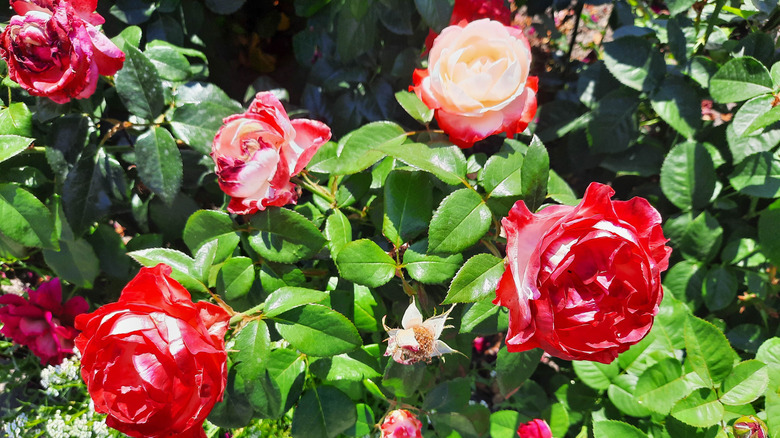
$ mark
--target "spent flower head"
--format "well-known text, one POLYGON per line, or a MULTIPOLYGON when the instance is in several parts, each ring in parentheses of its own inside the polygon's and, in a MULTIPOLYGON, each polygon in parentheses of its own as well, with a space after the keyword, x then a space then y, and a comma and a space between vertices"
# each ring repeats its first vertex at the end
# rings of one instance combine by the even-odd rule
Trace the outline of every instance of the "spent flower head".
POLYGON ((432 358, 443 354, 457 352, 451 348, 439 338, 444 328, 448 328, 453 326, 446 326, 445 322, 454 306, 442 314, 423 320, 422 315, 416 307, 413 297, 411 302, 404 314, 402 321, 402 328, 389 328, 385 323, 386 315, 383 319, 383 325, 389 336, 388 346, 384 356, 392 356, 394 361, 406 365, 421 361, 429 363, 432 358))

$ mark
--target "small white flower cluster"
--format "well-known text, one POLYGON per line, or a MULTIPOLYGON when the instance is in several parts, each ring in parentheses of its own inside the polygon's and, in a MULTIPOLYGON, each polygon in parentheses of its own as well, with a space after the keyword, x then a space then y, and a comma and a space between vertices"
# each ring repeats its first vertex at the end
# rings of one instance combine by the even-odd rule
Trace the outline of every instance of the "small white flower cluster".
POLYGON ((47 421, 45 426, 46 436, 52 438, 104 438, 110 436, 110 432, 103 419, 96 415, 90 403, 90 410, 87 412, 82 412, 76 415, 70 415, 64 414, 59 410, 47 421))
POLYGON ((20 413, 15 419, 8 423, 4 424, 2 430, 3 434, 3 438, 24 438, 26 433, 26 424, 28 420, 27 414, 20 413))
POLYGON ((73 356, 65 359, 61 364, 55 366, 49 365, 41 371, 41 385, 48 396, 58 396, 60 392, 56 387, 80 380, 80 358, 73 356))

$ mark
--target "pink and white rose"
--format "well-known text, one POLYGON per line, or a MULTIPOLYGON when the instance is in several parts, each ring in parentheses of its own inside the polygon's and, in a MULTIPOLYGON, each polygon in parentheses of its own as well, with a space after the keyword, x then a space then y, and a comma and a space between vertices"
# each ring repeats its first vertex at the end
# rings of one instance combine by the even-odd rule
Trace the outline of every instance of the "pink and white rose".
POLYGON ((319 147, 330 139, 331 132, 328 126, 318 121, 305 119, 290 120, 280 101, 270 92, 260 92, 245 113, 232 115, 224 119, 224 123, 217 133, 213 142, 211 155, 215 162, 220 187, 231 199, 227 210, 236 214, 249 214, 263 210, 269 206, 281 206, 296 202, 297 194, 290 178, 300 172, 309 162, 319 147))
POLYGON ((104 19, 95 12, 96 0, 34 0, 28 1, 12 0, 11 4, 18 15, 13 16, 0 37, 0 55, 7 62, 9 77, 32 95, 47 97, 60 104, 66 103, 72 98, 87 98, 95 92, 99 75, 112 75, 122 68, 125 54, 94 26, 104 23, 104 19))
POLYGON ((382 438, 422 438, 421 430, 422 428, 422 423, 415 415, 408 411, 403 409, 398 409, 390 412, 386 415, 381 426, 382 438))
POLYGON ((428 57, 428 68, 415 70, 411 89, 430 108, 435 110, 435 116, 439 125, 449 136, 452 142, 463 148, 471 147, 476 142, 494 134, 505 132, 509 137, 522 132, 532 120, 536 111, 536 93, 538 86, 538 78, 530 76, 531 54, 529 43, 520 29, 487 18, 468 23, 464 21, 446 28, 434 41, 428 57))

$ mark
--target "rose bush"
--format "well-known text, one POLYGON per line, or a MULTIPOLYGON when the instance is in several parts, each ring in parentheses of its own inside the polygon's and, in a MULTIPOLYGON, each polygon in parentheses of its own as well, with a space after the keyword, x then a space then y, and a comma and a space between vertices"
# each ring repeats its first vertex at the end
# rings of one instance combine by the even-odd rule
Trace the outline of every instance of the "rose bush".
POLYGON ((125 54, 95 27, 105 20, 94 11, 98 1, 78 0, 72 3, 66 0, 16 1, 10 2, 18 15, 13 16, 0 36, 0 55, 8 63, 8 76, 32 95, 47 97, 58 103, 66 103, 72 98, 87 98, 95 92, 99 75, 112 75, 122 68, 125 54))
POLYGON ((543 419, 535 419, 531 421, 523 424, 518 427, 517 434, 520 438, 552 438, 552 433, 548 424, 543 419))
POLYGON ((523 201, 517 202, 502 223, 507 239, 506 269, 497 288, 495 303, 509 308, 509 328, 506 339, 508 350, 517 352, 540 347, 551 355, 570 360, 588 360, 609 363, 648 333, 662 298, 661 272, 667 269, 671 251, 662 232, 660 215, 644 198, 634 198, 628 201, 610 201, 614 192, 610 187, 592 182, 578 206, 555 205, 546 207, 536 214, 530 212, 523 201))
POLYGON ((486 18, 468 23, 464 22, 445 28, 434 41, 428 56, 428 69, 415 69, 413 80, 414 84, 411 88, 428 108, 435 109, 435 116, 439 125, 449 136, 452 142, 463 148, 471 147, 475 142, 494 134, 504 132, 510 137, 525 130, 536 113, 537 78, 529 75, 531 60, 530 46, 522 30, 486 18))
POLYGON ((12 294, 0 295, 0 321, 3 325, 0 333, 17 343, 29 347, 44 365, 56 365, 73 353, 74 340, 79 333, 74 327, 74 319, 78 315, 86 312, 89 307, 85 299, 76 295, 63 304, 61 284, 57 277, 41 284, 37 290, 28 290, 28 299, 12 294))
POLYGON ((422 423, 415 415, 408 411, 403 409, 397 409, 388 413, 385 417, 380 428, 382 433, 382 438, 422 438, 421 430, 422 428, 422 423))
POLYGON ((227 210, 237 214, 249 214, 263 210, 269 206, 281 206, 296 202, 295 185, 289 180, 305 167, 319 147, 330 139, 331 131, 326 125, 318 121, 305 119, 290 120, 280 101, 270 92, 258 93, 247 111, 224 119, 224 123, 215 136, 211 155, 215 162, 220 188, 232 198, 227 210))
POLYGON ((81 373, 98 412, 108 414, 106 424, 132 437, 205 437, 202 424, 216 402, 222 399, 227 377, 227 357, 223 339, 228 327, 229 314, 219 306, 203 302, 193 303, 187 290, 170 277, 171 267, 161 264, 153 268, 143 268, 124 288, 118 301, 101 307, 95 312, 79 316, 75 326, 83 332, 76 338, 76 346, 82 354, 81 373))

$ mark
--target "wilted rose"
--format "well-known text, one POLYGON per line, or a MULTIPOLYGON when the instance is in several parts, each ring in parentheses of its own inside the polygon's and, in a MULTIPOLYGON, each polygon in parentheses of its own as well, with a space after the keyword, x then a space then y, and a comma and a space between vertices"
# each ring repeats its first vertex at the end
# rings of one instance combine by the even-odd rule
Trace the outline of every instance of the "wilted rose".
POLYGON ((76 339, 76 346, 82 354, 82 376, 98 413, 107 413, 106 425, 134 437, 176 437, 206 438, 202 424, 217 401, 221 400, 227 377, 226 354, 224 340, 229 321, 229 314, 218 306, 204 302, 193 303, 187 290, 170 277, 171 268, 162 264, 152 268, 143 268, 123 290, 118 301, 101 307, 95 312, 77 317, 75 326, 83 331, 76 339))
POLYGON ((471 147, 474 143, 491 135, 503 132, 511 137, 525 129, 535 115, 536 105, 537 78, 529 75, 531 60, 530 45, 521 30, 489 19, 482 19, 468 23, 463 22, 445 28, 435 40, 428 56, 428 68, 415 70, 411 89, 430 108, 435 110, 435 116, 439 125, 449 136, 452 142, 463 148, 471 147))
POLYGON ((330 139, 331 132, 327 125, 315 120, 301 119, 290 120, 280 101, 270 92, 262 92, 257 94, 249 109, 245 113, 228 116, 214 138, 211 155, 215 162, 220 188, 232 198, 227 209, 232 213, 249 214, 263 210, 268 206, 282 206, 297 201, 295 185, 290 181, 291 177, 299 173, 308 163, 319 147, 330 139))
MULTIPOLYGON (((511 24, 512 18, 512 12, 507 6, 505 0, 455 0, 451 17, 449 23, 451 25, 456 25, 465 21, 466 23, 480 19, 486 18, 498 21, 507 26, 511 24)), ((425 43, 429 50, 438 34, 431 29, 425 43)))
POLYGON ((420 420, 416 418, 414 414, 404 409, 398 409, 390 412, 386 415, 381 426, 382 438, 422 438, 421 430, 423 425, 420 420))
POLYGON ((546 207, 537 214, 531 213, 522 201, 517 202, 502 223, 507 239, 506 270, 498 285, 495 303, 509 308, 509 326, 506 342, 509 351, 517 352, 540 348, 552 355, 569 360, 587 360, 609 363, 620 353, 641 340, 650 330, 662 297, 660 273, 667 269, 671 251, 662 232, 660 215, 644 198, 634 198, 628 201, 612 201, 613 189, 598 183, 591 183, 578 206, 555 205, 546 207))
POLYGON ((72 98, 87 98, 94 93, 100 75, 113 75, 122 67, 125 54, 94 26, 104 21, 100 15, 94 12, 97 1, 77 0, 72 3, 66 0, 42 0, 28 1, 12 0, 11 4, 18 15, 13 16, 0 37, 0 55, 7 61, 9 77, 32 95, 47 97, 58 103, 66 103, 72 98))
POLYGON ((385 317, 383 317, 383 327, 389 334, 388 346, 384 356, 392 356, 394 361, 406 365, 421 361, 430 362, 432 358, 443 354, 457 352, 439 339, 443 329, 452 326, 445 326, 446 321, 454 306, 442 314, 423 320, 422 315, 416 307, 414 298, 403 315, 402 328, 390 328, 385 325, 385 317))
POLYGON ((0 321, 3 325, 0 333, 9 338, 15 343, 29 347, 35 355, 39 357, 43 365, 57 365, 73 353, 74 340, 79 333, 74 327, 74 319, 78 315, 88 311, 89 307, 85 299, 76 295, 63 304, 60 280, 55 278, 41 284, 37 290, 28 290, 28 299, 10 293, 0 297, 0 321))
POLYGON ((531 421, 520 425, 517 431, 517 435, 521 438, 552 438, 552 433, 548 424, 543 419, 535 419, 531 421))

